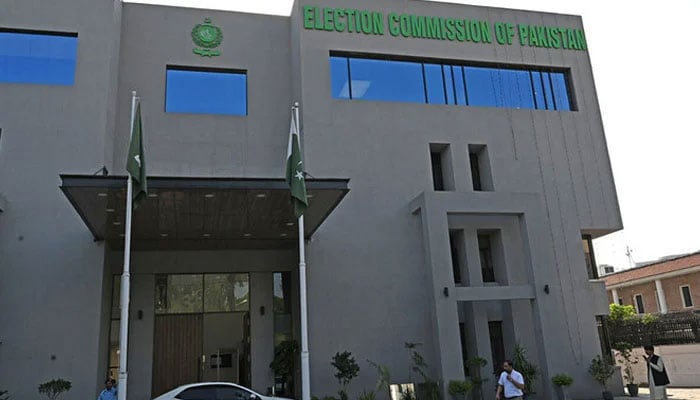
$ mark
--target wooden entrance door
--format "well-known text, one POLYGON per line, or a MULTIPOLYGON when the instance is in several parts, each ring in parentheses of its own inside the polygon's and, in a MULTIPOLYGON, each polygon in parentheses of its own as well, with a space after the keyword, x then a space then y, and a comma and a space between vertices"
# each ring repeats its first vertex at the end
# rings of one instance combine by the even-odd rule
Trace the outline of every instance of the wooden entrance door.
POLYGON ((203 322, 201 314, 191 314, 187 315, 159 315, 155 317, 152 395, 156 397, 180 385, 199 381, 202 362, 203 322))

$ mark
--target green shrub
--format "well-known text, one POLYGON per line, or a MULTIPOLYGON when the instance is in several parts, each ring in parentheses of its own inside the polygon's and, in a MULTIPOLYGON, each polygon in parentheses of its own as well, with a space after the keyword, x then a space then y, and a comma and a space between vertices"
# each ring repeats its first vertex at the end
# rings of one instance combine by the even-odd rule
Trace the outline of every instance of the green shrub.
POLYGON ((630 320, 634 318, 636 314, 633 306, 629 305, 609 304, 610 314, 608 318, 612 322, 630 320))
POLYGON ((54 400, 59 398, 61 394, 70 390, 72 386, 71 381, 64 380, 59 378, 43 383, 39 385, 38 390, 40 394, 45 394, 50 400, 54 400))
POLYGON ((363 391, 360 395, 358 400, 375 400, 375 395, 374 391, 370 391, 368 392, 363 390, 363 391))
POLYGON ((552 381, 554 385, 563 387, 572 385, 573 383, 573 378, 566 374, 562 373, 556 375, 552 377, 552 381))
POLYGON ((335 377, 337 378, 342 387, 339 393, 340 400, 347 400, 347 387, 351 380, 357 376, 360 370, 360 368, 350 352, 345 351, 342 353, 337 352, 334 356, 332 364, 336 369, 335 377))
POLYGON ((8 394, 7 395, 8 391, 2 390, 0 390, 0 400, 9 400, 10 398, 8 394))
POLYGON ((540 372, 538 367, 527 359, 527 353, 524 347, 519 344, 516 344, 512 360, 514 365, 514 369, 522 374, 525 382, 525 393, 533 393, 533 389, 535 386, 535 382, 539 376, 540 372))
POLYGON ((456 396, 465 396, 471 392, 474 384, 470 381, 463 381, 451 380, 448 385, 448 391, 451 395, 456 396))
POLYGON ((598 382, 601 387, 607 388, 606 384, 609 379, 614 373, 614 365, 611 360, 607 357, 603 358, 598 354, 592 361, 588 371, 595 381, 598 382))

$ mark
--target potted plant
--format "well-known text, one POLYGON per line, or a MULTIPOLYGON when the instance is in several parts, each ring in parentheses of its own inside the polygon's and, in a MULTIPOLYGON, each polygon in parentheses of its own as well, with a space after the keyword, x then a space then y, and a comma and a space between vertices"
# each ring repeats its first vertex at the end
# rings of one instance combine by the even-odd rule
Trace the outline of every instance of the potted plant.
POLYGON ((513 359, 514 369, 520 373, 523 377, 525 386, 524 397, 531 399, 535 399, 535 394, 534 390, 536 381, 539 376, 540 372, 538 367, 527 359, 527 354, 526 349, 519 344, 514 347, 513 359))
POLYGON ((418 400, 440 400, 441 395, 439 382, 432 380, 427 373, 428 366, 423 357, 417 349, 417 348, 423 344, 419 343, 406 342, 404 345, 405 349, 409 352, 410 359, 409 380, 413 381, 411 372, 417 372, 423 379, 422 383, 415 384, 415 398, 418 400))
POLYGON ((464 362, 465 371, 469 371, 471 385, 474 399, 482 399, 482 387, 484 382, 489 380, 481 377, 481 369, 488 364, 486 359, 477 356, 467 360, 464 362))
POLYGON ((639 386, 635 383, 634 378, 633 365, 638 363, 638 357, 632 354, 633 346, 627 342, 617 342, 613 347, 618 353, 623 360, 623 375, 626 382, 627 382, 626 386, 630 396, 634 397, 638 396, 639 386))
POLYGON ((55 400, 59 398, 61 394, 70 390, 72 386, 71 382, 66 380, 60 379, 56 379, 43 383, 39 385, 38 390, 40 394, 45 394, 49 400, 55 400))
POLYGON ((472 381, 463 381, 451 380, 448 385, 448 391, 451 396, 453 396, 454 400, 466 400, 467 396, 471 391, 473 387, 472 381))
POLYGON ((282 342, 275 347, 274 357, 270 365, 275 377, 275 383, 280 379, 282 383, 281 394, 286 396, 291 395, 293 391, 289 383, 293 382, 292 377, 294 370, 295 361, 299 350, 297 342, 292 340, 288 340, 282 342))
POLYGON ((567 387, 573 384, 573 379, 571 376, 564 373, 560 373, 552 377, 552 382, 555 386, 556 393, 559 400, 569 400, 568 390, 567 387))
POLYGON ((607 382, 614 372, 615 368, 611 360, 607 357, 604 358, 598 355, 592 361, 588 371, 593 378, 603 389, 603 400, 613 400, 613 396, 611 392, 607 390, 607 382))

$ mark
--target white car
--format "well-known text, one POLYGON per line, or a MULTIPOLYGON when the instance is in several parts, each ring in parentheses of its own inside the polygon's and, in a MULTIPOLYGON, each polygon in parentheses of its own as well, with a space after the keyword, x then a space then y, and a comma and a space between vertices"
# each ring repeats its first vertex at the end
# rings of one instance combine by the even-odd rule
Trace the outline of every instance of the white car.
POLYGON ((203 382, 199 383, 187 384, 176 388, 152 400, 292 400, 287 398, 265 396, 245 387, 233 383, 225 382, 203 382))

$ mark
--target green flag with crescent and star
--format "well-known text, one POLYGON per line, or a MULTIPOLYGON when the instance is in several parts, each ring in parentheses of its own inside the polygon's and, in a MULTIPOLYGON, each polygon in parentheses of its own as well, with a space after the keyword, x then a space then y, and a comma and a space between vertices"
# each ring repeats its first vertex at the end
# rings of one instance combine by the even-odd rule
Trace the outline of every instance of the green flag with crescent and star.
POLYGON ((126 169, 131 176, 133 181, 133 189, 132 196, 135 208, 147 194, 147 183, 145 157, 143 139, 142 127, 140 111, 140 103, 137 104, 132 127, 131 139, 128 154, 126 169))
POLYGON ((295 216, 298 218, 303 215, 308 205, 305 183, 304 171, 302 157, 300 149, 299 133, 295 121, 293 114, 290 125, 288 150, 286 168, 286 180, 290 187, 291 195, 294 205, 295 216))

